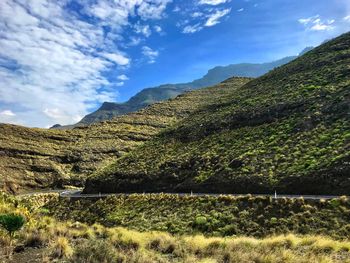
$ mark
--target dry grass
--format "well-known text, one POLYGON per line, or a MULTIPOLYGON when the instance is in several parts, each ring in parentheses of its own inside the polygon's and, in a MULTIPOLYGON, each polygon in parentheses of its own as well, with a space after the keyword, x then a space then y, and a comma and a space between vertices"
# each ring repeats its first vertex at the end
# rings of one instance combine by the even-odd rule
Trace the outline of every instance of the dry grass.
POLYGON ((195 263, 199 262, 234 263, 246 263, 250 262, 263 263, 315 263, 322 262, 343 263, 350 262, 350 240, 335 240, 326 236, 304 235, 278 235, 262 238, 239 236, 225 237, 206 237, 202 235, 174 235, 164 232, 140 232, 119 227, 106 227, 100 224, 89 225, 79 222, 64 221, 60 222, 53 218, 40 216, 35 210, 31 212, 23 206, 10 199, 2 203, 2 211, 18 210, 27 213, 28 220, 26 225, 15 237, 12 241, 4 232, 0 232, 0 262, 7 262, 15 248, 23 247, 24 251, 39 247, 41 262, 72 262, 77 263, 82 262, 97 263, 110 262, 145 263, 195 263))
POLYGON ((51 255, 52 258, 60 258, 58 259, 65 258, 70 258, 73 254, 73 250, 68 241, 67 238, 60 236, 51 244, 50 249, 52 250, 51 255))
MULTIPOLYGON (((64 261, 79 262, 133 262, 137 263, 158 262, 182 262, 189 263, 193 262, 242 263, 255 262, 268 263, 303 262, 307 263, 326 262, 350 262, 350 240, 339 241, 322 236, 298 236, 290 234, 270 237, 259 239, 248 237, 206 237, 202 235, 188 236, 176 236, 161 232, 139 232, 122 228, 107 228, 101 225, 90 226, 77 222, 53 223, 43 227, 40 231, 30 228, 25 228, 15 241, 16 244, 24 244, 29 247, 46 247, 47 254, 51 260, 59 259, 64 261)), ((5 236, 1 236, 0 241, 3 248, 9 241, 5 236)))

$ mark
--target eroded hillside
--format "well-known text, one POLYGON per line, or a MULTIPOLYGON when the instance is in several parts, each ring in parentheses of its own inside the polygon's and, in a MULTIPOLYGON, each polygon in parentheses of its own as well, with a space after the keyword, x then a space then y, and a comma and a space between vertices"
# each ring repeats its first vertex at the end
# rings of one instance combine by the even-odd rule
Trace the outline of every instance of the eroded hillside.
POLYGON ((87 182, 85 192, 127 192, 158 191, 242 193, 264 193, 276 190, 288 193, 348 194, 350 189, 350 36, 350 32, 318 47, 299 58, 237 89, 229 89, 235 83, 229 80, 223 84, 231 93, 226 99, 204 107, 134 150, 99 172, 87 182))
POLYGON ((115 118, 113 120, 71 130, 53 130, 35 129, 12 125, 0 124, 0 184, 3 190, 14 192, 27 189, 54 187, 61 187, 65 184, 74 185, 82 185, 87 175, 93 172, 98 168, 108 163, 146 141, 163 129, 175 123, 205 105, 210 105, 226 96, 230 91, 248 82, 249 78, 236 78, 233 85, 228 86, 224 84, 212 88, 189 92, 171 100, 153 105, 141 111, 115 118))

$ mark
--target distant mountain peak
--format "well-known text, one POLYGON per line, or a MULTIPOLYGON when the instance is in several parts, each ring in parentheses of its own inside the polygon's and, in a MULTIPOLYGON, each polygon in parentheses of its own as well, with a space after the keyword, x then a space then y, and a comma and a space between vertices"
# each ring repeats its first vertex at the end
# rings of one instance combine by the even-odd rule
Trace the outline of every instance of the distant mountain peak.
POLYGON ((112 102, 103 102, 103 103, 99 109, 100 110, 113 110, 117 109, 120 104, 112 102))
POLYGON ((50 129, 52 129, 62 127, 62 125, 58 124, 53 125, 50 129))
MULTIPOLYGON (((137 93, 126 102, 122 103, 104 102, 98 110, 87 115, 79 122, 75 125, 52 127, 55 128, 71 128, 75 126, 89 125, 89 124, 110 119, 114 117, 136 111, 146 107, 151 104, 173 98, 187 91, 198 89, 215 85, 232 77, 257 77, 261 76, 275 68, 283 65, 298 57, 298 56, 289 56, 275 61, 263 63, 244 63, 232 64, 225 66, 216 66, 208 71, 204 76, 191 82, 174 84, 164 84, 156 87, 146 88, 137 93)), ((300 56, 314 48, 312 47, 307 47, 298 55, 300 56)))
POLYGON ((315 47, 310 46, 305 48, 299 53, 299 56, 301 56, 310 51, 315 47))

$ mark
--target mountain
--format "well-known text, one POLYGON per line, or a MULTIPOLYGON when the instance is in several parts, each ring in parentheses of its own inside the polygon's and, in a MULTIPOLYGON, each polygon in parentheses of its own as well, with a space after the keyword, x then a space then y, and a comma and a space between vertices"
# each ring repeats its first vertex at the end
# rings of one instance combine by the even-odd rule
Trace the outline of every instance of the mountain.
POLYGON ((350 32, 312 50, 287 64, 241 86, 235 85, 235 79, 230 79, 212 89, 226 89, 228 94, 221 98, 205 105, 143 144, 96 173, 86 181, 85 193, 112 192, 175 192, 260 193, 272 193, 276 190, 281 193, 300 194, 348 194, 350 189, 350 32))
MULTIPOLYGON (((74 125, 60 126, 55 125, 51 128, 60 129, 69 129, 78 126, 82 126, 101 121, 110 119, 114 117, 136 111, 144 108, 151 104, 173 98, 189 90, 193 90, 218 84, 226 79, 234 76, 247 77, 258 77, 277 67, 288 63, 299 56, 290 56, 271 62, 258 64, 250 63, 233 64, 226 66, 219 66, 209 70, 207 74, 201 78, 187 83, 161 85, 156 87, 144 89, 131 98, 127 102, 123 103, 104 102, 98 110, 85 116, 81 121, 74 125)), ((307 47, 299 54, 303 54, 311 50, 314 47, 307 47)))
MULTIPOLYGON (((87 176, 101 167, 106 165, 149 139, 163 129, 172 125, 204 105, 220 99, 226 95, 227 89, 212 88, 208 90, 204 89, 193 92, 186 93, 174 99, 168 100, 162 103, 156 103, 142 110, 122 116, 116 117, 111 120, 69 130, 42 129, 30 128, 6 124, 0 124, 0 188, 9 192, 16 192, 28 189, 62 187, 66 185, 82 186, 87 176)), ((250 79, 245 78, 236 78, 231 88, 247 83, 250 79)))

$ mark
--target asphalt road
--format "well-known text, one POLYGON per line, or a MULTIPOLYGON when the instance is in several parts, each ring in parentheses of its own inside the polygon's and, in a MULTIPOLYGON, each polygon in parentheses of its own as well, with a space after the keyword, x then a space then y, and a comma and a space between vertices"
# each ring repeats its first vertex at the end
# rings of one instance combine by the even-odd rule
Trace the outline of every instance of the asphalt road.
MULTIPOLYGON (((103 193, 99 194, 81 194, 82 190, 61 190, 60 192, 59 190, 60 197, 65 198, 101 198, 111 196, 125 195, 127 196, 135 193, 111 193, 107 194, 103 193)), ((298 195, 278 194, 278 192, 275 196, 275 194, 252 194, 252 196, 265 196, 263 197, 270 196, 277 199, 282 198, 289 198, 291 199, 302 198, 306 200, 312 200, 329 199, 338 198, 341 196, 323 195, 298 195)), ((200 193, 158 193, 159 194, 168 194, 182 196, 218 196, 222 195, 227 196, 246 196, 243 194, 220 194, 200 193)), ((151 193, 144 193, 146 194, 150 194, 151 193)), ((143 193, 139 193, 137 194, 141 194, 143 193)), ((152 193, 152 194, 156 194, 156 193, 152 193)))

